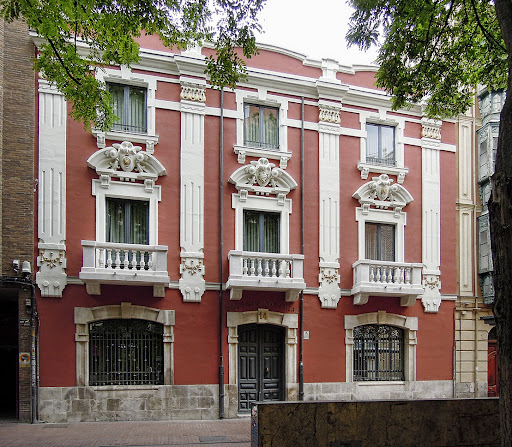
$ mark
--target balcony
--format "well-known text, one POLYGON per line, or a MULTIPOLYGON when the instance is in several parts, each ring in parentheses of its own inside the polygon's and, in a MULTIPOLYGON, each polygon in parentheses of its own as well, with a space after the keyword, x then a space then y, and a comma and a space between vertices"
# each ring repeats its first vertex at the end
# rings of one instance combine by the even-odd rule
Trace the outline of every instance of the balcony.
POLYGON ((92 241, 82 240, 83 252, 83 265, 78 277, 86 284, 87 292, 92 295, 101 295, 101 284, 113 284, 139 286, 153 286, 153 296, 158 297, 163 297, 165 293, 165 286, 169 284, 170 279, 167 270, 167 255, 168 247, 160 245, 143 245, 92 241))
POLYGON ((359 260, 353 264, 353 270, 354 284, 351 293, 354 297, 353 303, 356 305, 366 304, 369 296, 385 296, 400 297, 401 306, 411 306, 424 292, 424 288, 422 282, 422 264, 366 260, 359 260))
POLYGON ((226 286, 230 291, 230 300, 241 300, 243 290, 276 291, 285 292, 285 301, 297 301, 300 292, 306 288, 303 276, 303 266, 304 256, 295 254, 263 253, 231 250, 228 255, 229 263, 229 277, 226 286))

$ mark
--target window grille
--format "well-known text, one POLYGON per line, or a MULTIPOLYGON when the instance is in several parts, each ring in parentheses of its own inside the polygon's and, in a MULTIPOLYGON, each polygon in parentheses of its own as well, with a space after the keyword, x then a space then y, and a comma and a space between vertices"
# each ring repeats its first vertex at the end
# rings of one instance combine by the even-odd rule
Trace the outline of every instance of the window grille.
POLYGON ((244 251, 271 253, 279 253, 280 244, 279 237, 279 225, 280 217, 279 213, 271 213, 248 210, 244 210, 244 251))
POLYGON ((367 143, 366 159, 367 163, 390 166, 396 166, 395 153, 395 128, 392 126, 388 126, 366 123, 367 137, 367 143))
POLYGON ((89 323, 89 385, 130 385, 163 384, 163 325, 143 320, 129 319, 131 320, 105 320, 89 323))
POLYGON ((278 149, 279 145, 278 133, 278 109, 259 105, 254 105, 246 104, 244 108, 244 145, 266 149, 278 149))
POLYGON ((354 345, 353 350, 354 372, 354 381, 400 381, 405 380, 404 369, 404 329, 386 325, 364 325, 353 328, 354 345))
POLYGON ((111 96, 112 100, 113 111, 118 119, 113 126, 113 130, 129 132, 142 133, 147 133, 147 89, 143 87, 132 86, 113 83, 107 83, 107 88, 111 96))

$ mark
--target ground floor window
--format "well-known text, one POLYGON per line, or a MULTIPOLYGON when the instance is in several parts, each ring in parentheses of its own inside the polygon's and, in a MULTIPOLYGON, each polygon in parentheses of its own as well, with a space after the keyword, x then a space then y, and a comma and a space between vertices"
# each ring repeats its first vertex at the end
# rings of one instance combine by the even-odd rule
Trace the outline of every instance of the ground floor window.
POLYGON ((353 329, 354 345, 353 343, 354 381, 400 381, 405 380, 404 367, 404 330, 400 328, 387 325, 371 325, 358 326, 353 329))
POLYGON ((164 384, 164 370, 163 325, 155 322, 135 319, 115 319, 111 320, 100 320, 89 323, 89 385, 137 385, 164 384))

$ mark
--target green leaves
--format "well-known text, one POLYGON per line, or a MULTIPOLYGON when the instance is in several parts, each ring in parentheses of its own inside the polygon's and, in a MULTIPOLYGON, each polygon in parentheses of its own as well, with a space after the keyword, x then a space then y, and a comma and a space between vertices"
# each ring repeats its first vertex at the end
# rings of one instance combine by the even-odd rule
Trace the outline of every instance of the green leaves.
POLYGON ((404 107, 408 104, 426 102, 426 115, 440 118, 464 113, 472 102, 476 84, 483 84, 493 88, 506 87, 507 75, 507 55, 492 2, 481 0, 389 0, 351 0, 351 5, 357 9, 352 16, 347 39, 350 44, 356 44, 365 49, 382 41, 377 61, 380 67, 377 76, 377 84, 393 95, 394 108, 404 107))
POLYGON ((0 0, 0 12, 6 20, 24 19, 28 26, 44 38, 46 43, 41 46, 33 68, 43 73, 46 79, 57 86, 73 105, 72 115, 86 125, 103 130, 109 129, 115 119, 110 102, 110 97, 103 84, 95 79, 95 68, 111 65, 131 65, 139 60, 139 46, 134 39, 144 34, 158 34, 166 46, 184 48, 196 42, 207 41, 213 42, 217 51, 217 57, 208 59, 207 71, 213 84, 220 87, 233 86, 243 77, 245 66, 243 57, 248 58, 257 53, 253 31, 260 29, 256 18, 265 0, 33 0, 0 0), (243 58, 239 53, 236 47, 241 47, 243 58))

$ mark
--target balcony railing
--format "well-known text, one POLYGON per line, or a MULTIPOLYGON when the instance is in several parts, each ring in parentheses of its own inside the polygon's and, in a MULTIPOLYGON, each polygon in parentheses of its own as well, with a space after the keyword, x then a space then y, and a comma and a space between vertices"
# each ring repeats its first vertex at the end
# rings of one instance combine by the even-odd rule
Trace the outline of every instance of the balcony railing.
POLYGON ((410 306, 425 292, 422 283, 422 263, 406 263, 368 260, 359 260, 353 264, 353 272, 354 284, 351 292, 354 297, 354 304, 366 304, 370 295, 375 296, 395 296, 401 298, 401 305, 406 306, 410 306))
POLYGON ((83 265, 78 277, 86 284, 88 293, 96 295, 101 294, 101 284, 150 285, 154 287, 154 296, 164 296, 164 289, 170 280, 167 270, 167 255, 168 247, 159 245, 149 245, 100 242, 83 240, 83 265))
POLYGON ((226 287, 231 290, 230 298, 236 300, 241 299, 243 290, 265 290, 282 291, 286 292, 286 301, 297 301, 299 292, 306 288, 303 276, 303 255, 293 254, 263 253, 231 250, 228 255, 229 263, 229 277, 226 287))

